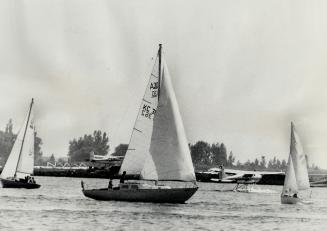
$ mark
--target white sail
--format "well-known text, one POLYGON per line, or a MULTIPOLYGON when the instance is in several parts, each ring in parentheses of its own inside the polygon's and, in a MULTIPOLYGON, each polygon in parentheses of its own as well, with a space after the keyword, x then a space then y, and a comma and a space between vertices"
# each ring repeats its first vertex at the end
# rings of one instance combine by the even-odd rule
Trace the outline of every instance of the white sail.
POLYGON ((294 194, 298 193, 298 189, 296 180, 294 168, 293 163, 291 156, 289 156, 286 173, 282 194, 283 195, 293 196, 294 194))
POLYGON ((155 168, 155 172, 150 172, 142 173, 142 177, 146 179, 155 179, 156 177, 160 180, 171 180, 194 181, 195 177, 193 165, 186 137, 182 120, 168 70, 166 63, 163 60, 162 83, 161 82, 159 101, 157 112, 154 118, 153 130, 151 139, 150 152, 155 168))
POLYGON ((295 127, 293 123, 291 123, 291 135, 290 154, 293 162, 295 174, 297 182, 298 189, 300 190, 309 189, 310 187, 308 175, 307 164, 306 158, 301 144, 300 139, 295 129, 295 127))
POLYGON ((145 160, 150 156, 149 151, 150 144, 153 127, 153 119, 156 112, 158 103, 159 71, 159 60, 157 56, 153 69, 150 76, 149 80, 137 117, 132 133, 129 145, 124 160, 120 169, 120 175, 124 170, 129 174, 140 175, 144 167, 145 160))
POLYGON ((120 175, 124 170, 128 174, 139 174, 142 179, 153 180, 168 180, 195 181, 195 177, 193 165, 180 113, 168 70, 167 66, 163 60, 163 68, 161 68, 160 95, 158 104, 158 95, 159 67, 157 58, 137 118, 128 149, 120 170, 120 175))
MULTIPOLYGON (((29 114, 28 114, 23 124, 23 125, 18 134, 12 149, 1 174, 0 178, 5 179, 17 177, 18 178, 24 177, 25 175, 29 175, 33 173, 34 159, 34 127, 32 130, 33 125, 31 124, 31 120, 29 120, 29 114), (24 139, 24 135, 27 126, 26 134, 24 139), (15 173, 17 169, 17 174, 15 173)), ((32 110, 32 108, 29 109, 32 110)))
POLYGON ((24 143, 22 150, 21 156, 18 163, 17 167, 16 176, 19 178, 24 178, 25 176, 33 174, 34 164, 34 141, 35 133, 33 121, 32 112, 31 113, 30 121, 27 127, 24 143))

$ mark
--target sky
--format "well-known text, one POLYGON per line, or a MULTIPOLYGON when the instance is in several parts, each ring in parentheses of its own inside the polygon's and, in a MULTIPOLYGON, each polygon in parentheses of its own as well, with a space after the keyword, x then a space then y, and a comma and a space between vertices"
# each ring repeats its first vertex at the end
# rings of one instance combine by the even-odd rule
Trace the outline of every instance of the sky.
POLYGON ((290 133, 290 121, 294 122, 310 162, 327 169, 327 144, 324 139, 327 135, 327 93, 325 89, 327 85, 327 1, 279 0, 225 0, 199 1, 191 0, 133 1, 49 0, 15 1, 6 0, 0 2, 0 129, 4 129, 10 117, 14 121, 14 132, 18 131, 26 115, 30 99, 35 98, 35 122, 38 134, 43 140, 42 150, 47 157, 54 153, 56 157, 67 156, 69 141, 99 129, 109 134, 111 152, 118 143, 128 143, 137 113, 152 67, 159 43, 163 44, 164 52, 180 108, 188 141, 194 143, 199 140, 224 143, 240 162, 261 157, 287 159, 289 151, 290 133))

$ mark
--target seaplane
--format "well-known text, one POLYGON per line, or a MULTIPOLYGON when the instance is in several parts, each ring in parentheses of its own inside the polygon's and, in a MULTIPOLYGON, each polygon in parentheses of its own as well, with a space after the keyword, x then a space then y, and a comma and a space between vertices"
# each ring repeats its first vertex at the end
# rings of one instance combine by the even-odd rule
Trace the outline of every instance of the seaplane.
POLYGON ((278 176, 278 178, 282 178, 285 174, 282 172, 278 172, 256 171, 249 171, 230 169, 225 169, 223 168, 225 167, 221 166, 217 168, 212 168, 205 172, 202 173, 205 174, 207 179, 211 178, 210 179, 211 182, 224 183, 233 183, 237 185, 233 188, 233 191, 242 192, 251 192, 255 184, 259 183, 258 182, 263 180, 262 178, 269 178, 278 176), (271 175, 269 176, 267 177, 267 175, 271 175))
POLYGON ((113 161, 122 161, 124 158, 124 156, 112 156, 111 154, 103 155, 96 155, 93 150, 92 152, 91 150, 90 155, 88 161, 92 162, 105 163, 113 161))

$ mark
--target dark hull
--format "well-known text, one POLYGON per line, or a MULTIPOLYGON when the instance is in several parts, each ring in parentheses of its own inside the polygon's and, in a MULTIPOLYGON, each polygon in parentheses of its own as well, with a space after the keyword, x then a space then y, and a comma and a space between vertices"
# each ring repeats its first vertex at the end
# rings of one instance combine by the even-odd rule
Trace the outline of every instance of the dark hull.
POLYGON ((40 185, 35 183, 29 183, 18 181, 2 179, 0 179, 2 184, 2 187, 5 188, 18 188, 33 189, 40 188, 40 185))
POLYGON ((183 188, 161 189, 154 189, 120 190, 121 189, 115 190, 105 188, 103 189, 99 189, 83 190, 83 194, 87 197, 97 200, 110 201, 110 200, 119 201, 141 202, 164 203, 184 203, 196 192, 198 188, 194 187, 195 188, 183 188))

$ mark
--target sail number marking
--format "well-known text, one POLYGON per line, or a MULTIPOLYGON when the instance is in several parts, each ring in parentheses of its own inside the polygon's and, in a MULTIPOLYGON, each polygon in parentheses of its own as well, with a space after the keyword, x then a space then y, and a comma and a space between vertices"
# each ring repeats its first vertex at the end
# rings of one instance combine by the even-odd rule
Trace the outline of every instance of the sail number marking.
POLYGON ((153 98, 158 96, 158 91, 159 83, 157 82, 152 82, 150 85, 150 89, 152 97, 153 98))
POLYGON ((144 104, 143 104, 142 108, 141 115, 149 119, 153 119, 155 112, 156 114, 156 109, 152 108, 151 107, 151 106, 144 104))

